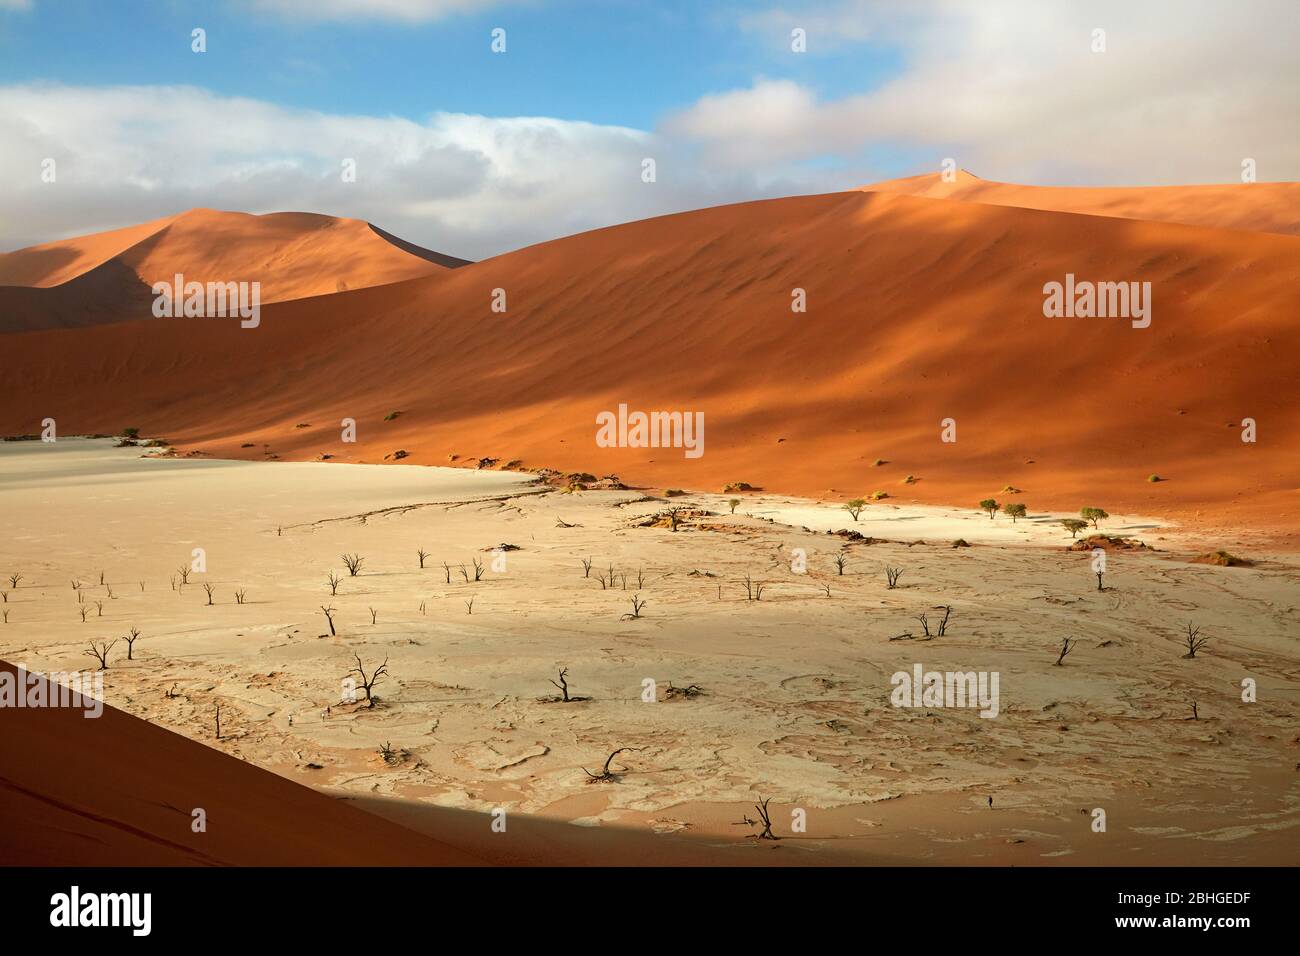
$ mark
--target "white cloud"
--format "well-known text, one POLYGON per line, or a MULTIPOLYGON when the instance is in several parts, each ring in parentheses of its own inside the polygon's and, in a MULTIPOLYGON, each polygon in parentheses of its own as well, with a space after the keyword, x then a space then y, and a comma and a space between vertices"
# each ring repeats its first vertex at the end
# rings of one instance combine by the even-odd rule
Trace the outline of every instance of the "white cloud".
POLYGON ((31 10, 33 5, 33 0, 0 0, 0 10, 21 11, 31 10))
POLYGON ((752 15, 744 25, 775 38, 787 37, 792 25, 808 29, 809 54, 829 48, 844 58, 847 42, 860 41, 895 44, 905 64, 901 73, 881 87, 833 99, 817 99, 811 90, 787 82, 757 81, 749 88, 708 97, 669 119, 664 126, 695 142, 709 161, 736 167, 829 154, 850 155, 873 148, 931 151, 934 169, 946 155, 985 178, 1033 182, 1140 184, 1234 181, 1246 156, 1257 159, 1260 179, 1300 180, 1300 56, 1300 5, 1291 0, 1202 0, 1055 2, 932 0, 905 5, 872 0, 849 0, 752 15), (1106 53, 1091 52, 1093 28, 1106 30, 1106 53))
POLYGON ((736 172, 710 175, 664 136, 642 130, 539 117, 496 118, 438 112, 422 123, 395 117, 346 116, 286 108, 256 100, 224 97, 193 87, 89 87, 23 85, 0 88, 0 182, 0 250, 130 224, 200 206, 253 212, 308 211, 366 219, 406 239, 449 254, 474 258, 612 223, 742 199, 808 190, 808 184, 793 178, 736 172), (658 182, 641 182, 643 157, 657 159, 658 182), (41 182, 42 160, 55 159, 56 183, 41 182), (343 159, 356 159, 357 182, 342 182, 343 159))

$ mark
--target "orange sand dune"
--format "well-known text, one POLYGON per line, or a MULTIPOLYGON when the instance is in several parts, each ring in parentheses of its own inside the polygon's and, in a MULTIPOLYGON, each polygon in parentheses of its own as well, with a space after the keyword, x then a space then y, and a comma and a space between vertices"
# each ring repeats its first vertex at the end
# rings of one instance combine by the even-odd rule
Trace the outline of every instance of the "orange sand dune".
POLYGON ((1025 186, 984 180, 960 169, 951 184, 935 173, 882 182, 863 187, 864 191, 898 193, 915 196, 1027 208, 1295 235, 1300 234, 1300 183, 1276 182, 1268 183, 1158 187, 1059 187, 1025 186))
POLYGON ((465 261, 420 248, 358 220, 303 213, 248 214, 198 209, 137 226, 0 254, 0 288, 0 302, 0 331, 78 326, 150 316, 153 298, 150 287, 156 280, 171 283, 178 272, 188 281, 260 282, 262 304, 417 278, 464 265, 465 261))
POLYGON ((732 480, 793 494, 846 499, 880 490, 899 499, 970 505, 1013 484, 1032 511, 1098 505, 1112 512, 1168 515, 1214 530, 1242 525, 1274 532, 1294 544, 1300 524, 1300 385, 1293 363, 1300 350, 1300 237, 858 191, 726 206, 642 221, 552 241, 420 280, 285 303, 266 310, 258 330, 227 319, 169 319, 9 335, 0 380, 0 433, 35 433, 46 415, 57 419, 61 433, 115 432, 125 425, 221 456, 315 457, 376 462, 401 448, 415 464, 446 464, 451 454, 606 474, 649 486, 718 489, 732 480), (621 403, 634 410, 701 411, 706 415, 705 454, 692 460, 679 449, 600 448, 595 443, 596 415, 621 403), (1044 318, 1043 285, 1070 273, 1090 281, 1151 281, 1153 312, 1150 328, 1134 329, 1126 318, 1044 318), (340 420, 357 419, 358 443, 340 442, 340 420), (1258 442, 1241 442, 1241 421, 1258 422, 1258 442), (807 290, 807 313, 790 311, 795 287, 807 290), (489 309, 496 288, 507 290, 508 312, 489 309), (957 442, 941 442, 941 421, 957 422, 957 442))

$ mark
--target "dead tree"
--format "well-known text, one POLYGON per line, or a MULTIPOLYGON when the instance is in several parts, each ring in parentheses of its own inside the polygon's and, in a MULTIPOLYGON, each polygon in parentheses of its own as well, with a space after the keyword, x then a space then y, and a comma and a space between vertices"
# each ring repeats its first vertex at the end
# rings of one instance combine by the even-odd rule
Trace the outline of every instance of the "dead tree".
POLYGON ((221 718, 222 706, 220 702, 214 702, 215 736, 217 740, 221 740, 221 718))
POLYGON ((390 741, 385 741, 377 748, 377 752, 383 761, 390 764, 396 762, 399 758, 399 754, 393 750, 390 741))
POLYGON ((584 572, 584 578, 589 578, 592 565, 592 559, 589 557, 581 560, 584 572))
POLYGON ((590 778, 589 782, 604 781, 611 781, 617 779, 617 774, 611 770, 611 762, 619 753, 626 752, 637 751, 642 748, 637 748, 623 747, 612 752, 606 760, 602 770, 599 774, 595 774, 583 768, 584 773, 590 778))
POLYGON ((417 550, 417 555, 420 569, 424 569, 425 565, 425 561, 428 556, 428 552, 422 548, 417 550))
POLYGON ((1104 572, 1098 571, 1096 572, 1097 582, 1097 591, 1104 591, 1103 580, 1103 576, 1104 572))
POLYGON ((768 807, 771 798, 764 799, 760 797, 759 803, 755 804, 756 809, 760 816, 761 822, 763 828, 761 832, 757 835, 757 839, 766 840, 775 840, 780 839, 772 833, 772 825, 769 814, 768 807))
POLYGON ((637 589, 639 590, 644 588, 644 567, 638 569, 637 576, 637 589))
POLYGON ((1055 663, 1056 666, 1060 666, 1067 655, 1078 643, 1078 639, 1072 639, 1067 637, 1063 638, 1059 655, 1055 663))
POLYGON ((670 524, 670 530, 673 532, 677 532, 680 519, 680 509, 676 508, 667 510, 667 514, 670 524))
POLYGON ((472 562, 474 569, 474 581, 479 583, 485 570, 485 566, 479 558, 475 557, 472 562))
POLYGON ((102 616, 103 602, 100 600, 96 600, 95 605, 97 613, 97 616, 102 616))
POLYGON ((236 604, 240 605, 246 604, 246 590, 241 588, 235 591, 236 604))
POLYGON ((472 615, 472 610, 474 602, 474 598, 471 597, 463 602, 466 606, 468 615, 472 615))
POLYGON ((355 673, 359 675, 361 684, 366 694, 369 709, 375 707, 376 699, 372 693, 373 687, 387 674, 387 655, 382 663, 367 678, 363 663, 359 655, 354 653, 357 663, 357 667, 347 672, 350 674, 355 673))
POLYGON ((13 589, 17 589, 22 579, 23 581, 23 574, 15 573, 8 576, 8 581, 13 589))
POLYGON ((922 613, 916 618, 922 627, 925 639, 931 639, 932 636, 929 629, 928 623, 928 616, 926 613, 922 613))
POLYGON ((108 670, 108 654, 117 642, 116 639, 107 643, 102 641, 97 645, 92 640, 89 644, 85 652, 89 656, 91 656, 98 661, 101 669, 108 670))
POLYGON ((320 610, 326 616, 330 631, 331 636, 336 636, 336 631, 332 615, 335 609, 332 605, 328 606, 320 606, 320 610))
POLYGON ((952 606, 942 605, 944 606, 936 606, 932 609, 939 610, 945 610, 944 618, 938 623, 937 636, 941 637, 945 636, 946 628, 952 612, 952 606))
POLYGON ((1184 659, 1194 659, 1197 652, 1205 646, 1209 638, 1200 636, 1200 626, 1194 626, 1190 620, 1186 626, 1186 633, 1182 643, 1188 648, 1188 653, 1183 655, 1184 659))
POLYGON ((192 568, 187 565, 182 565, 177 568, 177 573, 179 577, 180 584, 183 585, 188 584, 188 578, 192 568))
POLYGON ((553 680, 549 681, 562 692, 562 702, 570 702, 570 698, 567 685, 567 668, 563 668, 558 672, 559 682, 553 680))
POLYGON ((133 646, 135 641, 140 636, 140 632, 137 628, 132 627, 127 635, 124 639, 128 645, 128 660, 133 660, 133 646))
POLYGON ((847 560, 847 554, 842 551, 837 553, 833 560, 835 566, 837 570, 838 575, 842 576, 844 572, 844 568, 847 560))
POLYGON ((887 580, 887 589, 895 589, 897 582, 904 570, 905 569, 892 567, 887 565, 885 569, 887 580))
POLYGON ((464 583, 469 583, 469 579, 468 572, 464 563, 459 564, 459 570, 462 576, 464 583))
POLYGON ((645 607, 647 602, 640 599, 638 594, 631 597, 631 604, 633 609, 631 614, 624 614, 622 619, 639 619, 641 616, 641 610, 645 607))
POLYGON ((372 607, 369 610, 371 615, 372 621, 372 625, 377 625, 377 610, 372 607))
POLYGON ((761 600, 761 595, 766 586, 753 581, 748 573, 746 575, 743 583, 747 593, 747 600, 753 601, 757 600, 761 600))
POLYGON ((85 623, 89 611, 89 607, 83 605, 79 609, 82 624, 85 623))
POLYGON ((341 577, 332 571, 328 573, 327 581, 331 592, 331 596, 337 595, 337 588, 341 582, 341 577))
POLYGON ((1192 701, 1191 704, 1192 716, 1191 720, 1199 720, 1198 705, 1197 701, 1192 701))
POLYGON ((209 606, 213 605, 214 585, 208 582, 204 582, 202 586, 207 596, 207 605, 209 606))
POLYGON ((340 556, 349 573, 349 576, 357 576, 364 563, 364 558, 356 554, 344 554, 340 556))
POLYGON ((831 586, 828 584, 821 585, 827 598, 831 598, 831 586))
POLYGON ((451 570, 450 565, 444 561, 442 565, 444 569, 445 575, 445 582, 450 585, 451 582, 450 572, 451 570))

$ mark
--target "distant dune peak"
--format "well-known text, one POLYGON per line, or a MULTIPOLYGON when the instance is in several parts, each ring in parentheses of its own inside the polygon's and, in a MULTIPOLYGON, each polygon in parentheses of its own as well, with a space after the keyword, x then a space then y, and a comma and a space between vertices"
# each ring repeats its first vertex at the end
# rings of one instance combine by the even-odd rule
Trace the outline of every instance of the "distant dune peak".
POLYGON ((153 284, 184 276, 185 282, 259 282, 263 303, 280 302, 428 277, 467 264, 466 260, 425 249, 361 220, 303 212, 246 213, 196 207, 178 214, 131 227, 34 246, 0 255, 0 332, 84 326, 141 318, 153 284))

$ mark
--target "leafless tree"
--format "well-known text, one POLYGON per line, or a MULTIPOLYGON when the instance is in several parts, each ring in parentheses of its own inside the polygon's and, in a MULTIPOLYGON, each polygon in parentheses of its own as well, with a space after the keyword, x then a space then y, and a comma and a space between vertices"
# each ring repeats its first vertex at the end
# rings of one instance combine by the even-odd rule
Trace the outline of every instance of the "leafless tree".
POLYGON ((472 562, 474 569, 474 581, 479 583, 485 570, 485 566, 479 558, 475 557, 472 562))
POLYGON ((214 704, 215 736, 217 740, 221 740, 221 721, 222 705, 218 700, 214 704))
POLYGON ((1192 720, 1199 720, 1198 702, 1191 700, 1192 720))
POLYGON ((133 660, 133 646, 136 639, 140 636, 140 632, 137 628, 131 627, 128 634, 124 639, 128 645, 128 660, 133 660))
POLYGON ((105 583, 105 573, 102 569, 99 579, 99 583, 102 587, 105 583))
POLYGON ((235 593, 236 603, 243 606, 246 602, 246 590, 242 588, 236 590, 235 593))
POLYGON ((82 605, 84 606, 79 607, 80 618, 82 623, 85 623, 89 611, 89 607, 82 605))
POLYGON ((207 605, 210 606, 214 604, 213 597, 215 588, 213 584, 209 582, 204 582, 202 586, 207 596, 207 605))
POLYGON ((592 565, 592 560, 590 557, 581 559, 582 566, 584 571, 584 578, 589 578, 592 565))
POLYGON ((463 601, 467 609, 467 614, 472 616, 472 610, 474 602, 474 598, 472 597, 468 599, 463 601))
POLYGON ((332 615, 336 609, 332 606, 321 606, 320 609, 326 617, 330 630, 330 635, 335 636, 336 632, 332 615))
POLYGON ((946 627, 949 621, 952 611, 952 606, 942 605, 944 606, 936 606, 932 609, 939 610, 944 610, 945 613, 938 625, 937 636, 941 637, 945 636, 946 631, 946 627))
POLYGON ((385 741, 377 748, 377 752, 385 762, 391 764, 397 762, 400 758, 400 754, 392 748, 390 741, 385 741))
POLYGON ((328 573, 327 582, 330 588, 332 597, 337 594, 337 588, 341 582, 341 577, 332 571, 328 573))
POLYGON ((469 577, 467 569, 464 563, 459 564, 459 570, 462 576, 464 583, 469 583, 469 577))
POLYGON ((845 566, 847 561, 847 553, 842 551, 837 553, 833 560, 839 576, 843 575, 845 566))
POLYGON ((377 625, 377 610, 370 606, 369 610, 372 618, 372 625, 377 625))
POLYGON ((364 558, 356 554, 344 554, 340 556, 349 573, 349 576, 357 576, 364 563, 364 558))
POLYGON ((562 692, 562 702, 570 702, 570 698, 567 685, 567 668, 563 668, 558 671, 559 683, 554 680, 549 681, 562 692))
POLYGON ((356 673, 360 678, 360 682, 365 692, 369 708, 374 708, 376 699, 372 692, 375 685, 387 675, 387 655, 383 663, 373 670, 369 676, 366 675, 363 663, 359 655, 354 653, 357 663, 356 667, 348 672, 349 674, 356 673))
POLYGON ((183 585, 188 584, 188 577, 192 570, 191 566, 183 564, 177 568, 177 573, 179 577, 180 584, 183 585))
POLYGON ((9 592, 0 590, 0 603, 7 603, 8 597, 9 592))
POLYGON ((444 561, 442 565, 444 569, 445 575, 445 582, 450 585, 451 582, 450 573, 451 569, 449 564, 444 561))
POLYGON ((23 575, 19 573, 14 573, 9 575, 8 580, 13 589, 17 589, 20 583, 23 579, 23 575))
POLYGON ((821 586, 827 598, 831 598, 831 588, 830 584, 823 584, 821 586))
POLYGON ((887 585, 888 589, 894 589, 904 569, 892 567, 887 565, 885 570, 887 578, 887 585))
POLYGON ((1188 648, 1188 653, 1182 656, 1186 659, 1194 659, 1196 655, 1197 651, 1201 650, 1207 643, 1210 638, 1200 636, 1200 626, 1194 626, 1190 620, 1186 626, 1186 633, 1182 643, 1188 648))
POLYGON ((644 589, 644 567, 638 569, 637 576, 637 589, 644 589))
POLYGON ((117 641, 115 640, 108 642, 101 641, 98 645, 91 640, 85 652, 89 656, 91 656, 98 661, 101 669, 108 670, 108 657, 109 653, 117 641))
POLYGON ((103 602, 100 600, 95 600, 95 604, 97 612, 97 616, 102 616, 103 602))
POLYGON ((746 576, 743 582, 747 593, 747 600, 756 601, 761 601, 761 596, 766 586, 753 581, 748 573, 746 576))
POLYGON ((144 580, 140 580, 139 582, 140 591, 143 593, 145 590, 145 584, 144 580))
POLYGON ((1078 643, 1078 639, 1072 639, 1067 637, 1062 639, 1061 649, 1055 664, 1056 666, 1060 666, 1067 655, 1078 643))
POLYGON ((928 616, 926 613, 922 613, 916 618, 922 627, 925 639, 931 639, 932 636, 929 629, 928 623, 928 616))
POLYGON ((668 509, 667 516, 670 522, 670 528, 672 532, 677 532, 680 519, 680 509, 676 508, 668 509))
POLYGON ((768 807, 771 798, 764 799, 760 797, 758 802, 755 806, 760 816, 761 822, 763 828, 757 836, 758 839, 773 840, 780 839, 772 833, 772 825, 769 814, 768 807))
POLYGON ((417 550, 417 555, 420 569, 424 569, 425 565, 425 561, 428 556, 428 553, 425 549, 421 548, 417 550))
POLYGON ((584 771, 592 781, 611 781, 617 779, 617 774, 611 770, 611 762, 619 753, 637 751, 642 748, 623 747, 613 751, 605 761, 602 771, 598 774, 593 773, 583 768, 584 771))
POLYGON ((641 616, 641 610, 645 607, 647 602, 640 599, 638 594, 631 597, 631 604, 633 609, 631 614, 625 614, 622 619, 639 619, 641 616))
POLYGON ((115 599, 115 595, 112 589, 112 585, 105 585, 106 595, 110 600, 115 599))

